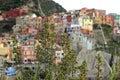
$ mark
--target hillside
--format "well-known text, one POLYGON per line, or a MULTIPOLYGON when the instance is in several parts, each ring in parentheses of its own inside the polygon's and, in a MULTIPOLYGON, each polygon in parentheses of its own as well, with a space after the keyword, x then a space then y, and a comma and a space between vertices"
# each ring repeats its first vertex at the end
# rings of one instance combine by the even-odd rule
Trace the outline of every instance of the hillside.
POLYGON ((53 14, 51 13, 60 12, 66 12, 66 10, 60 5, 52 0, 0 0, 0 10, 2 13, 8 11, 9 9, 22 7, 26 6, 24 7, 28 7, 29 11, 32 12, 36 13, 38 15, 45 16, 43 15, 47 16, 53 14))

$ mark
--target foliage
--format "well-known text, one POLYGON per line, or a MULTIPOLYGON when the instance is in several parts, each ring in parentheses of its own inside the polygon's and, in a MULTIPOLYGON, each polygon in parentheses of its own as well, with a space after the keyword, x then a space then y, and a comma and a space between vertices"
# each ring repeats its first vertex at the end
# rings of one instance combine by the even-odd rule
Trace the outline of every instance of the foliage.
MULTIPOLYGON (((47 15, 52 15, 50 14, 55 13, 58 12, 56 13, 61 12, 66 12, 66 11, 62 6, 57 3, 53 2, 55 1, 49 0, 40 0, 42 9, 46 16, 47 15)), ((3 0, 1 1, 0 2, 0 9, 2 12, 2 13, 7 11, 11 9, 21 7, 25 5, 28 5, 30 0, 4 0, 6 1, 3 0)), ((31 7, 28 6, 31 12, 33 12, 39 14, 37 11, 38 9, 38 5, 33 5, 35 6, 31 7)), ((38 4, 37 1, 38 0, 31 0, 36 4, 38 4)))
POLYGON ((13 43, 12 45, 13 49, 12 51, 15 56, 14 61, 16 61, 17 64, 20 64, 21 62, 21 56, 20 58, 21 54, 20 55, 21 52, 19 48, 18 43, 18 42, 15 35, 13 37, 12 35, 13 43))
POLYGON ((96 68, 98 72, 97 73, 97 80, 102 80, 102 70, 103 60, 100 54, 97 54, 96 57, 97 61, 96 68))
POLYGON ((71 48, 68 37, 67 35, 63 33, 64 34, 60 34, 61 36, 61 44, 59 44, 59 46, 61 46, 65 54, 64 58, 62 59, 61 64, 60 62, 57 66, 54 62, 55 58, 55 52, 56 48, 53 47, 55 43, 56 44, 58 45, 56 42, 56 35, 55 30, 54 28, 56 27, 48 25, 47 21, 46 23, 43 24, 44 29, 40 34, 37 39, 41 45, 37 46, 37 59, 39 62, 39 67, 40 65, 40 64, 45 66, 44 67, 44 68, 37 70, 39 72, 33 72, 31 73, 30 69, 27 73, 28 73, 28 74, 23 73, 22 72, 22 77, 28 76, 30 76, 30 80, 33 79, 35 80, 39 78, 41 79, 42 78, 46 80, 51 80, 55 79, 56 80, 61 80, 70 79, 75 76, 73 76, 73 75, 76 70, 75 66, 76 64, 76 54, 71 48), (32 78, 30 75, 35 75, 32 78), (31 74, 29 74, 29 72, 30 71, 30 72, 31 74), (41 75, 42 77, 39 76, 41 75))
POLYGON ((41 0, 41 4, 42 2, 41 6, 43 10, 43 12, 47 15, 49 15, 53 13, 66 12, 66 10, 62 8, 62 6, 57 3, 55 3, 55 2, 51 0, 52 1, 46 0, 47 1, 41 0))
POLYGON ((80 75, 78 79, 79 80, 86 80, 87 67, 87 64, 85 60, 84 60, 81 65, 76 68, 79 69, 80 73, 80 75))
POLYGON ((61 44, 62 47, 65 53, 65 57, 63 58, 61 63, 57 66, 58 68, 57 69, 57 73, 58 73, 56 77, 56 80, 60 80, 61 79, 62 80, 69 79, 73 78, 73 75, 76 70, 75 67, 76 62, 77 64, 76 59, 76 54, 71 48, 68 38, 66 34, 61 34, 62 40, 63 40, 61 44))

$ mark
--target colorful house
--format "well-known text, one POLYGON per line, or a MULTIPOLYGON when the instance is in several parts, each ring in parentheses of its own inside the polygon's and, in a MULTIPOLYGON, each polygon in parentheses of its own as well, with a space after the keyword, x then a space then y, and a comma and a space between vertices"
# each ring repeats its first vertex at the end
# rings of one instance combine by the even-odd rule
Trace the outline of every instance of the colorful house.
POLYGON ((69 24, 71 25, 67 25, 66 30, 68 34, 76 33, 80 33, 81 32, 80 29, 81 31, 81 26, 78 24, 69 24))
POLYGON ((96 24, 101 24, 102 21, 101 20, 99 16, 97 17, 95 16, 93 20, 93 23, 96 24))
POLYGON ((33 27, 39 29, 42 25, 42 17, 35 17, 37 18, 32 18, 30 22, 33 27))
POLYGON ((28 13, 28 9, 19 9, 15 8, 17 9, 12 9, 10 10, 6 13, 2 14, 2 17, 5 18, 15 18, 19 16, 21 16, 28 13))
POLYGON ((105 21, 106 19, 105 24, 107 24, 113 26, 114 25, 114 21, 112 17, 108 15, 106 15, 105 21))
POLYGON ((36 58, 35 47, 31 45, 23 45, 25 46, 21 46, 21 58, 23 62, 27 62, 29 61, 32 62, 30 61, 35 61, 36 58))
POLYGON ((90 9, 88 10, 87 11, 87 15, 94 18, 94 17, 98 17, 99 16, 99 12, 95 9, 90 9))
POLYGON ((115 13, 110 13, 109 16, 111 16, 114 20, 114 26, 116 26, 120 24, 120 15, 119 15, 115 13))
POLYGON ((29 26, 28 29, 28 33, 31 35, 36 36, 38 32, 38 30, 36 30, 33 26, 29 26))
POLYGON ((82 19, 82 24, 81 29, 91 31, 93 31, 93 19, 88 16, 84 16, 82 19))
POLYGON ((4 47, 2 42, 1 44, 0 42, 0 56, 4 56, 8 54, 9 52, 9 47, 4 47))
POLYGON ((84 16, 87 15, 87 11, 90 9, 86 8, 82 8, 79 13, 80 16, 84 16))
POLYGON ((98 12, 100 17, 101 16, 105 16, 106 14, 106 10, 102 10, 96 9, 98 12))

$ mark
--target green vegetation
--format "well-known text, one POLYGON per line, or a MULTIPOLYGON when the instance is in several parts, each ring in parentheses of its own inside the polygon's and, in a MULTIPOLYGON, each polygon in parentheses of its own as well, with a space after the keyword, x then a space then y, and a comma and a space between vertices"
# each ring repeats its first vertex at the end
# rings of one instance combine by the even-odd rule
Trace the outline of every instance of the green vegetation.
MULTIPOLYGON (((110 50, 111 49, 115 51, 111 51, 114 52, 115 52, 116 48, 119 48, 120 46, 120 44, 113 40, 112 31, 113 33, 113 27, 109 25, 105 24, 103 24, 101 25, 104 32, 105 37, 107 42, 107 46, 106 50, 110 50)), ((94 24, 93 26, 94 30, 99 29, 100 29, 98 26, 98 24, 94 24)), ((105 46, 99 42, 97 43, 102 46, 102 47, 97 50, 100 50, 105 49, 105 46)), ((118 52, 117 55, 119 54, 118 52)), ((110 51, 109 52, 111 53, 110 51)))
POLYGON ((84 61, 81 63, 83 64, 77 67, 78 68, 80 72, 80 76, 79 76, 78 80, 86 80, 87 69, 87 65, 86 61, 84 61))
POLYGON ((62 6, 57 3, 53 2, 55 1, 50 0, 46 1, 48 0, 41 0, 41 5, 43 12, 47 15, 49 15, 53 13, 66 12, 66 10, 62 8, 62 6))
POLYGON ((38 40, 40 44, 37 48, 37 58, 39 62, 38 67, 36 67, 35 71, 31 71, 31 69, 28 69, 27 72, 23 68, 22 75, 19 77, 15 79, 18 80, 38 80, 42 79, 47 80, 54 80, 52 79, 59 80, 63 80, 68 79, 68 80, 73 78, 73 74, 74 74, 76 70, 75 66, 76 62, 76 53, 71 49, 69 41, 67 35, 63 33, 64 34, 61 34, 62 41, 60 46, 61 46, 65 54, 65 57, 63 58, 61 63, 57 65, 55 63, 55 59, 56 59, 55 55, 55 51, 57 47, 57 45, 56 48, 52 46, 56 45, 55 44, 58 45, 56 42, 56 36, 55 38, 56 34, 54 29, 56 27, 52 26, 49 26, 46 22, 44 25, 45 28, 44 28, 43 32, 39 33, 41 34, 39 35, 37 40, 38 40), (40 68, 42 63, 43 66, 44 64, 44 68, 40 68), (28 77, 30 78, 27 78, 28 77))
POLYGON ((97 61, 96 68, 98 72, 97 73, 97 80, 103 80, 101 74, 102 76, 102 70, 103 72, 102 68, 103 64, 103 60, 100 54, 97 54, 96 57, 97 61))
MULTIPOLYGON (((0 11, 3 13, 11 9, 15 8, 24 7, 22 6, 26 6, 30 9, 28 10, 35 13, 38 15, 40 15, 40 12, 38 11, 39 7, 39 4, 37 0, 1 0, 0 3, 0 11), (32 5, 34 6, 29 6, 32 5)), ((40 7, 41 7, 43 12, 46 16, 50 15, 54 13, 62 12, 66 12, 66 11, 62 6, 57 3, 53 2, 55 1, 49 0, 39 0, 40 2, 40 7)))

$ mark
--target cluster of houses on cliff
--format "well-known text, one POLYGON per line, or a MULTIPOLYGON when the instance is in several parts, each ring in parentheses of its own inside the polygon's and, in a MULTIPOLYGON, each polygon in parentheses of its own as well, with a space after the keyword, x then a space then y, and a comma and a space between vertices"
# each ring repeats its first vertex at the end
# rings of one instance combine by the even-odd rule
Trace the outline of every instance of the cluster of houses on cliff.
MULTIPOLYGON (((8 59, 12 61, 13 57, 11 57, 13 50, 13 46, 9 46, 13 43, 10 42, 14 41, 10 38, 14 35, 16 38, 18 42, 17 47, 18 45, 20 50, 21 55, 21 59, 23 62, 27 62, 28 60, 35 61, 36 59, 36 46, 39 45, 39 44, 36 38, 42 30, 44 21, 45 22, 49 22, 49 25, 53 25, 55 26, 55 30, 58 35, 56 37, 56 42, 60 44, 61 40, 61 38, 60 34, 63 33, 67 33, 70 37, 72 40, 83 41, 83 42, 86 41, 86 36, 94 37, 93 24, 106 24, 117 27, 114 31, 114 33, 116 29, 118 31, 115 33, 120 33, 120 28, 116 26, 120 25, 120 15, 115 14, 111 14, 107 15, 105 10, 91 9, 85 8, 81 8, 83 9, 70 11, 66 13, 55 13, 50 16, 47 16, 43 18, 39 16, 39 18, 36 14, 32 13, 28 13, 30 12, 26 9, 13 9, 5 13, 0 16, 0 20, 6 19, 13 18, 15 19, 16 23, 13 27, 13 32, 10 36, 9 34, 11 33, 3 33, 4 36, 1 36, 0 41, 0 55, 3 55, 8 54, 8 59), (7 37, 9 38, 4 38, 7 37), (5 51, 2 51, 3 50, 5 51)), ((55 54, 56 57, 55 62, 57 64, 60 62, 64 55, 64 50, 63 52, 62 48, 58 47, 60 49, 56 49, 55 54)), ((92 48, 92 43, 91 41, 87 41, 88 46, 89 45, 88 49, 91 50, 92 48)))

